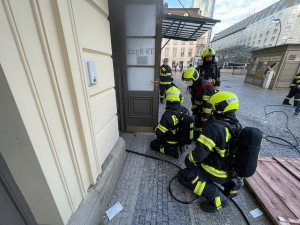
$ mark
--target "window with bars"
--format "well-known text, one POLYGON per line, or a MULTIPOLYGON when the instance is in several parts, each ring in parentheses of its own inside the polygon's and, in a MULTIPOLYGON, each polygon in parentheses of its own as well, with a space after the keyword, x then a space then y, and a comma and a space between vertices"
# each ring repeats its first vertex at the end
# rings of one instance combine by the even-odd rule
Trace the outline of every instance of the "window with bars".
POLYGON ((188 57, 191 57, 192 55, 192 49, 189 49, 188 52, 188 57))

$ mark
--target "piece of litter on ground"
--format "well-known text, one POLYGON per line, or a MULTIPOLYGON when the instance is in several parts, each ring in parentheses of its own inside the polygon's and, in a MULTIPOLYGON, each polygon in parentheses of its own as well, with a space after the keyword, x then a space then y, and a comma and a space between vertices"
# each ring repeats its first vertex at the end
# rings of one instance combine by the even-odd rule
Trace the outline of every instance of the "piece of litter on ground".
POLYGON ((263 211, 262 213, 258 208, 256 209, 255 209, 251 211, 250 210, 250 214, 254 217, 252 218, 256 218, 262 215, 263 215, 263 211))
POLYGON ((122 204, 121 206, 120 202, 118 202, 111 207, 111 208, 106 211, 106 213, 109 219, 110 220, 123 209, 122 204))

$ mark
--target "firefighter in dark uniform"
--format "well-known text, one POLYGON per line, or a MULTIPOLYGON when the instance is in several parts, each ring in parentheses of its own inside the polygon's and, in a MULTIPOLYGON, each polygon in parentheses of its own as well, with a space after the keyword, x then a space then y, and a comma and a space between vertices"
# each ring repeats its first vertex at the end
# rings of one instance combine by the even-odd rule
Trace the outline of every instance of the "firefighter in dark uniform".
POLYGON ((191 94, 192 107, 192 111, 195 118, 195 131, 194 135, 196 141, 198 138, 203 128, 210 116, 212 107, 208 102, 209 98, 215 93, 215 90, 213 84, 205 79, 200 77, 198 72, 194 67, 190 67, 183 72, 182 79, 184 81, 186 81, 189 86, 188 88, 191 94))
POLYGON ((285 105, 292 105, 289 102, 289 101, 293 96, 294 98, 294 106, 297 106, 299 101, 300 101, 300 73, 296 74, 290 86, 290 90, 288 94, 284 100, 283 103, 285 105))
POLYGON ((237 96, 233 93, 225 91, 220 91, 212 96, 209 101, 212 105, 214 114, 216 120, 207 125, 198 139, 194 150, 186 156, 185 163, 187 168, 180 171, 177 176, 179 183, 191 190, 198 195, 207 198, 206 202, 201 203, 201 208, 207 212, 215 212, 228 204, 228 199, 235 196, 239 187, 236 182, 232 178, 230 173, 229 146, 229 142, 231 138, 231 131, 233 130, 240 131, 241 127, 236 117, 235 112, 239 106, 239 102, 237 96), (224 192, 220 191, 213 183, 214 182, 222 185, 226 188, 224 192), (226 123, 230 127, 230 131, 226 126, 221 123, 226 123))
POLYGON ((164 61, 163 65, 160 68, 160 102, 163 103, 165 97, 165 93, 171 86, 173 80, 172 71, 171 73, 171 68, 168 64, 168 58, 165 58, 164 61))
POLYGON ((166 110, 163 115, 158 125, 154 129, 155 134, 157 135, 156 139, 151 142, 150 146, 152 149, 168 155, 172 155, 176 158, 178 158, 182 151, 181 147, 178 142, 178 133, 180 128, 179 125, 179 121, 176 115, 180 115, 182 113, 186 113, 180 103, 184 101, 180 91, 177 87, 173 86, 166 91, 166 110))
POLYGON ((197 68, 196 68, 202 78, 204 78, 209 81, 215 86, 215 90, 218 91, 220 90, 221 79, 220 78, 220 69, 217 65, 217 60, 215 60, 215 51, 211 48, 209 48, 204 51, 202 55, 203 64, 198 66, 197 68))

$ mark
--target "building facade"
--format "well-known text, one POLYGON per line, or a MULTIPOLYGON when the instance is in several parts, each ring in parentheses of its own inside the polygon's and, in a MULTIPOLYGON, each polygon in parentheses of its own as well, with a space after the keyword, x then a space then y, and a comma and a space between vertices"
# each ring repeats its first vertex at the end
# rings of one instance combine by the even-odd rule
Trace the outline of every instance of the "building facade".
MULTIPOLYGON (((121 167, 125 159, 125 145, 119 135, 114 75, 111 44, 108 1, 71 1, 33 1, 3 0, 0 5, 0 28, 1 32, 0 53, 0 159, 5 161, 0 162, 1 209, 0 224, 26 224, 21 222, 13 223, 9 219, 16 220, 17 216, 10 218, 8 213, 3 210, 13 203, 2 201, 3 192, 8 186, 2 187, 2 181, 14 180, 36 222, 31 224, 52 224, 59 225, 66 224, 88 193, 89 187, 106 176, 105 171, 116 158, 124 159, 116 164, 121 167), (5 163, 12 178, 6 179, 7 174, 1 172, 5 163), (88 75, 91 71, 95 71, 93 80, 88 75), (88 72, 85 61, 90 61, 88 72), (123 156, 116 154, 124 152, 123 156)), ((109 185, 109 189, 101 188, 97 190, 104 195, 114 192, 114 188, 110 180, 116 182, 119 175, 115 174, 104 182, 109 185)), ((10 191, 16 190, 15 185, 10 191)))
MULTIPOLYGON (((252 15, 241 21, 222 31, 213 38, 212 43, 212 47, 220 54, 226 55, 226 51, 227 49, 243 46, 240 56, 243 56, 243 51, 247 50, 247 47, 250 50, 286 44, 296 44, 300 43, 300 32, 298 24, 300 23, 300 0, 281 0, 266 8, 252 15)), ((237 62, 237 56, 236 59, 232 58, 229 60, 232 62, 237 62)), ((244 61, 250 59, 245 57, 244 61)), ((230 56, 227 55, 225 58, 230 56)))

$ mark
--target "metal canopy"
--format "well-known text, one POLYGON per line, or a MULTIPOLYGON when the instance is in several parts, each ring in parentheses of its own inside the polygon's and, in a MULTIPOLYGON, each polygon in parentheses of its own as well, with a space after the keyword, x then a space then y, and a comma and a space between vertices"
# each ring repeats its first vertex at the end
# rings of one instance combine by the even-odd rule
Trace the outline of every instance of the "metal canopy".
POLYGON ((216 20, 207 18, 201 18, 186 16, 163 14, 162 27, 162 38, 166 38, 171 39, 189 41, 195 41, 208 31, 218 22, 220 22, 220 20, 216 20))
POLYGON ((249 57, 251 56, 251 51, 258 49, 257 47, 253 47, 244 45, 235 45, 237 46, 233 46, 221 49, 216 50, 217 55, 218 54, 229 55, 234 55, 238 57, 240 56, 249 57))

